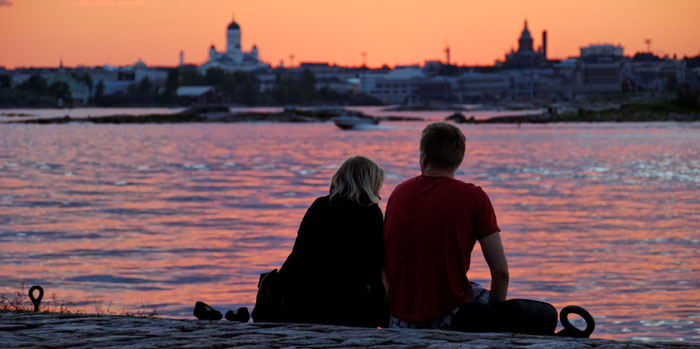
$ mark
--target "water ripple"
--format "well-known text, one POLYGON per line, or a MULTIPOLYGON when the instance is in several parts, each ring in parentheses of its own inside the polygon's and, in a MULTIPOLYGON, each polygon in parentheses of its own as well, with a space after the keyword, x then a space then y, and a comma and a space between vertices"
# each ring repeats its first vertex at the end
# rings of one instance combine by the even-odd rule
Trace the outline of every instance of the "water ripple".
MULTIPOLYGON (((259 273, 280 266, 293 245, 299 223, 314 198, 327 194, 330 177, 345 158, 355 155, 369 156, 388 171, 380 205, 382 209, 396 184, 419 173, 418 139, 425 122, 400 122, 378 130, 343 132, 327 124, 45 125, 1 125, 0 130, 0 253, 2 294, 8 294, 23 284, 42 284, 48 292, 92 308, 96 298, 111 302, 119 309, 140 310, 142 303, 159 307, 158 314, 190 318, 193 302, 200 299, 229 308, 253 305, 259 273)), ((467 155, 456 177, 479 184, 488 193, 496 211, 511 269, 509 297, 546 300, 559 309, 571 303, 586 307, 597 319, 596 337, 697 341, 700 262, 700 149, 696 145, 700 130, 695 124, 637 123, 633 124, 579 124, 529 125, 519 129, 511 125, 460 125, 468 140, 467 155)), ((477 244, 469 277, 489 284, 489 273, 477 244)))

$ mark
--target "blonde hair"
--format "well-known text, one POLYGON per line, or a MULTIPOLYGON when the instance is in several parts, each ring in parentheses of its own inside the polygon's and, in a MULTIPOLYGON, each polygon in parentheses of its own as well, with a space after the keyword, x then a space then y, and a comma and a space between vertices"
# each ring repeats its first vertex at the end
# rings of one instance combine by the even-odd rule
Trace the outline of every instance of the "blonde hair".
POLYGON ((385 177, 385 171, 374 162, 366 157, 360 156, 356 156, 346 159, 333 176, 331 180, 330 191, 330 198, 331 202, 335 198, 342 198, 358 204, 367 206, 377 204, 381 199, 378 194, 385 177))

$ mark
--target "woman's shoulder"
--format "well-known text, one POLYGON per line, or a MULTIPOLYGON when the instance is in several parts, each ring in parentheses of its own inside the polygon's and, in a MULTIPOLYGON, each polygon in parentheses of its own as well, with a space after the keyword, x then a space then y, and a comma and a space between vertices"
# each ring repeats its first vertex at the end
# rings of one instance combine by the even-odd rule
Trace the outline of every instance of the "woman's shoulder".
POLYGON ((318 198, 317 200, 324 199, 319 203, 327 204, 337 209, 350 210, 356 210, 369 211, 380 210, 378 204, 364 204, 358 203, 348 199, 340 197, 335 197, 331 198, 328 196, 322 198, 318 198))
POLYGON ((318 197, 315 199, 312 205, 317 205, 328 204, 330 200, 329 196, 327 194, 326 196, 318 197))
POLYGON ((323 196, 325 197, 320 197, 315 200, 311 207, 314 211, 321 210, 331 213, 335 215, 340 215, 344 216, 349 215, 376 215, 383 217, 382 212, 378 204, 364 205, 342 198, 337 197, 323 196))

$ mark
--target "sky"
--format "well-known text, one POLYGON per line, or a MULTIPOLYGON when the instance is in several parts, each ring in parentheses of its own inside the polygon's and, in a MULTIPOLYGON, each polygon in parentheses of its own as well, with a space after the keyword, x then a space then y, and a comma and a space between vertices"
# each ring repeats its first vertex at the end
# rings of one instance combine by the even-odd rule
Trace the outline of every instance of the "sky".
POLYGON ((61 60, 65 66, 130 65, 140 59, 150 66, 173 66, 179 63, 179 52, 183 50, 186 63, 201 64, 207 60, 210 45, 214 44, 219 51, 225 50, 226 28, 233 18, 240 24, 242 35, 242 47, 245 52, 257 45, 261 60, 272 65, 297 65, 301 62, 323 62, 356 67, 363 63, 363 51, 367 66, 418 64, 428 60, 445 60, 444 47, 450 46, 452 63, 463 65, 491 65, 516 46, 526 18, 536 47, 540 46, 542 30, 548 31, 548 58, 557 59, 578 56, 581 46, 605 43, 622 45, 627 56, 647 49, 646 39, 651 39, 650 50, 659 55, 695 56, 700 54, 700 0, 486 0, 482 1, 464 0, 187 0, 0 0, 0 65, 8 69, 19 67, 56 67, 61 60))

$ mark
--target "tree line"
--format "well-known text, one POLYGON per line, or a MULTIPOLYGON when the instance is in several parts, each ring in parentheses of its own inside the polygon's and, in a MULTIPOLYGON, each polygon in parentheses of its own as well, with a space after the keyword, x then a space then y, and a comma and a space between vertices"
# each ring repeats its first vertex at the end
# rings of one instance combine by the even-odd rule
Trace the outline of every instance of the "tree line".
MULTIPOLYGON (((94 82, 88 73, 79 74, 71 73, 72 78, 88 87, 90 97, 86 105, 107 107, 128 106, 179 106, 187 103, 176 96, 177 89, 182 86, 213 86, 225 93, 230 103, 250 106, 263 105, 286 105, 290 104, 301 105, 326 104, 353 105, 371 105, 382 104, 379 100, 365 94, 349 92, 339 92, 326 87, 316 88, 316 77, 307 68, 300 72, 285 70, 278 70, 271 88, 261 90, 261 81, 256 73, 239 71, 230 72, 217 68, 212 68, 202 73, 195 67, 187 66, 169 69, 164 86, 158 86, 147 76, 131 84, 124 90, 109 94, 105 93, 105 83, 101 80, 94 82)), ((51 84, 38 73, 23 82, 13 87, 9 76, 0 74, 0 106, 54 107, 60 99, 65 106, 74 106, 79 103, 72 98, 69 85, 64 82, 58 81, 51 84)))
MULTIPOLYGON (((0 106, 18 106, 41 107, 51 107, 56 106, 59 102, 68 106, 73 105, 73 100, 69 85, 62 81, 56 81, 50 84, 47 79, 44 79, 41 75, 35 74, 13 88, 10 76, 6 75, 0 75, 0 106)), ((88 74, 79 75, 73 74, 74 79, 84 84, 91 91, 93 87, 92 80, 88 74)))

